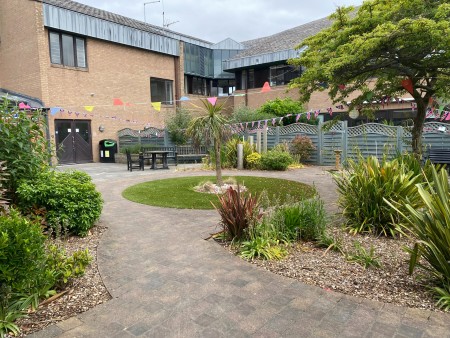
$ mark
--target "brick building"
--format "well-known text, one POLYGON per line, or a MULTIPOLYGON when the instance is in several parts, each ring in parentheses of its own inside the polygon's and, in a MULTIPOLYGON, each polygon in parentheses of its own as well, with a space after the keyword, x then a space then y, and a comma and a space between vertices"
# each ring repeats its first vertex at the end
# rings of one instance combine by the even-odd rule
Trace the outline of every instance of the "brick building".
MULTIPOLYGON (((8 95, 31 106, 48 108, 49 137, 59 149, 57 153, 60 163, 79 163, 99 160, 99 141, 103 139, 117 139, 117 131, 125 128, 142 129, 146 126, 163 127, 165 119, 175 112, 176 106, 187 105, 196 99, 210 96, 227 97, 227 105, 231 107, 246 105, 253 108, 258 107, 267 100, 288 95, 295 97, 295 92, 284 93, 289 80, 300 74, 300 70, 288 66, 286 61, 300 53, 295 48, 302 40, 330 24, 328 19, 319 20, 267 37, 240 43, 229 38, 216 44, 68 0, 1 0, 0 5, 0 96, 8 95), (262 94, 261 88, 265 82, 269 82, 273 90, 262 94)), ((330 105, 326 93, 319 93, 311 99, 308 109, 321 108, 330 105)))

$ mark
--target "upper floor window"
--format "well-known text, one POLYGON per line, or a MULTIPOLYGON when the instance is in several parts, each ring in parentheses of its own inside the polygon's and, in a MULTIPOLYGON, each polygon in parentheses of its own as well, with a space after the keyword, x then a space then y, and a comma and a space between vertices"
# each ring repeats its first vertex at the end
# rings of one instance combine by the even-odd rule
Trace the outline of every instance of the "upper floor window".
POLYGON ((85 39, 83 38, 64 33, 56 32, 49 32, 50 50, 50 56, 52 64, 58 64, 66 66, 72 67, 87 68, 86 56, 85 39))
POLYGON ((301 67, 296 67, 289 65, 279 65, 277 66, 270 66, 270 85, 272 86, 287 85, 292 80, 296 78, 301 76, 301 67))
POLYGON ((164 104, 173 104, 173 81, 164 79, 154 78, 150 78, 151 102, 160 102, 164 104))

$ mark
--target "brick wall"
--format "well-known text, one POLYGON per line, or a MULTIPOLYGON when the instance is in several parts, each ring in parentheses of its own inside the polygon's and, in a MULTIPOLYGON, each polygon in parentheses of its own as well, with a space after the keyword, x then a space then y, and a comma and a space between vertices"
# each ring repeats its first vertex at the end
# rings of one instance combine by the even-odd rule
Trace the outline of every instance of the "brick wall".
POLYGON ((39 26, 42 20, 42 4, 31 0, 1 0, 0 5, 0 85, 3 88, 38 98, 42 98, 42 87, 40 71, 40 64, 37 58, 39 51, 38 35, 43 33, 42 25, 39 26))

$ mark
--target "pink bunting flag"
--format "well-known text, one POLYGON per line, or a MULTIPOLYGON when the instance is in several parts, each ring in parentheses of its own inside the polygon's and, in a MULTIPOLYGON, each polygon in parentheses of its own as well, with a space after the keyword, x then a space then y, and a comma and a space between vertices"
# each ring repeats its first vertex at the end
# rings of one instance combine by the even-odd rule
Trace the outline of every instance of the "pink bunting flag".
POLYGON ((213 105, 213 106, 215 105, 217 101, 217 97, 209 97, 211 98, 207 98, 207 101, 213 105))
POLYGON ((270 88, 269 82, 266 81, 263 86, 261 90, 262 93, 265 93, 271 91, 271 86, 270 88))
POLYGON ((276 118, 273 118, 272 121, 272 125, 274 126, 276 122, 276 118))
POLYGON ((252 129, 254 127, 255 123, 255 121, 253 121, 252 124, 252 129))
POLYGON ((330 116, 332 116, 333 112, 333 111, 332 107, 328 107, 330 108, 327 108, 327 110, 330 116))
POLYGON ((75 112, 76 116, 78 117, 80 113, 79 112, 75 112))
POLYGON ((28 105, 22 102, 20 102, 18 106, 20 110, 21 109, 30 109, 32 108, 28 105))
POLYGON ((320 113, 320 110, 316 110, 314 113, 315 117, 316 119, 320 113))
POLYGON ((264 123, 265 127, 266 128, 267 128, 268 122, 268 120, 263 121, 266 123, 264 123))
POLYGON ((262 121, 258 121, 258 130, 260 128, 261 122, 262 121))
POLYGON ((445 120, 448 121, 450 121, 450 112, 446 112, 447 116, 445 120))
POLYGON ((116 106, 124 105, 123 101, 119 98, 113 98, 113 105, 116 106))
POLYGON ((311 114, 308 110, 307 115, 307 119, 310 120, 311 114))

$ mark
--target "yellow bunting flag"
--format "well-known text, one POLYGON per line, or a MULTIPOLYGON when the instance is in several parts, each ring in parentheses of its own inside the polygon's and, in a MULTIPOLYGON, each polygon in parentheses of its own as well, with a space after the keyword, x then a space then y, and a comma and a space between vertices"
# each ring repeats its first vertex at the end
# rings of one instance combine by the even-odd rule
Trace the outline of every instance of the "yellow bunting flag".
POLYGON ((92 112, 93 111, 95 106, 84 106, 84 109, 89 112, 92 112))
POLYGON ((158 111, 162 110, 161 109, 161 102, 153 102, 151 103, 154 109, 158 111))

